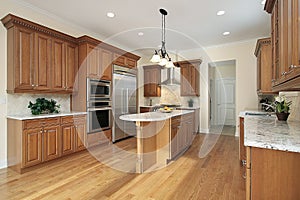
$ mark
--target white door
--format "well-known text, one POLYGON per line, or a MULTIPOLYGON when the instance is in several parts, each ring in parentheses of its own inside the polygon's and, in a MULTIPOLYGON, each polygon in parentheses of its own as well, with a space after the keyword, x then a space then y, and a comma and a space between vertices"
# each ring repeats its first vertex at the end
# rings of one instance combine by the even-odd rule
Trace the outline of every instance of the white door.
POLYGON ((217 125, 235 125, 235 79, 219 79, 217 82, 216 98, 217 100, 217 115, 216 113, 217 119, 217 125))

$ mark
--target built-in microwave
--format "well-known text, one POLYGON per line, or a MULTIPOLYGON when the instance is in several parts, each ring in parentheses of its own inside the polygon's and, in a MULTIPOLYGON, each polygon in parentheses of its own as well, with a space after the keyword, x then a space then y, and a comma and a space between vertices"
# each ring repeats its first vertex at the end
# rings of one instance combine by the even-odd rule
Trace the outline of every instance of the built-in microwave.
POLYGON ((100 98, 98 97, 104 98, 102 97, 110 98, 111 96, 111 83, 112 82, 103 80, 87 78, 87 96, 88 100, 90 100, 94 98, 100 98))

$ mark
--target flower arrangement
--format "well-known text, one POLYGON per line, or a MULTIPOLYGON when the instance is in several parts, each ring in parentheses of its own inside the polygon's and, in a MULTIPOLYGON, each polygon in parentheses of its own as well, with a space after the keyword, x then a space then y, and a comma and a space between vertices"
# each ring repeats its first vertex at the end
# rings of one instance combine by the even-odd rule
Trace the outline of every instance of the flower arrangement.
POLYGON ((273 103, 274 109, 275 107, 275 112, 278 113, 289 113, 290 107, 290 106, 292 103, 291 101, 287 101, 285 96, 277 96, 276 98, 275 96, 275 101, 273 103))

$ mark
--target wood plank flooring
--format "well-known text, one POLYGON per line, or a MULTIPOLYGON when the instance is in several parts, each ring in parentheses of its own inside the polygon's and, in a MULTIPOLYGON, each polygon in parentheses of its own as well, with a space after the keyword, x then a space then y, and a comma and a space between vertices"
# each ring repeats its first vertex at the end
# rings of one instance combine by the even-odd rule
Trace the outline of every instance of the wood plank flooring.
MULTIPOLYGON (((89 199, 93 200, 110 199, 147 199, 151 200, 162 199, 182 200, 191 199, 199 200, 214 199, 218 200, 223 199, 233 200, 236 199, 245 199, 245 182, 241 175, 238 154, 238 138, 223 135, 219 136, 213 134, 209 136, 202 134, 198 134, 195 139, 191 147, 185 154, 166 168, 144 174, 126 173, 111 168, 101 163, 91 155, 87 150, 79 153, 51 163, 47 165, 21 175, 10 169, 0 169, 0 199, 53 199, 57 200, 64 199, 89 199), (214 140, 219 137, 216 144, 210 153, 206 157, 202 158, 198 157, 200 147, 206 136, 206 140, 214 140)), ((125 149, 132 152, 136 148, 134 138, 116 144, 121 149, 125 149)), ((97 154, 103 154, 102 156, 110 159, 110 164, 116 161, 111 156, 111 149, 103 147, 102 151, 97 151, 97 154)), ((134 166, 127 161, 128 169, 134 166)), ((120 156, 118 161, 122 160, 122 156, 120 156)))

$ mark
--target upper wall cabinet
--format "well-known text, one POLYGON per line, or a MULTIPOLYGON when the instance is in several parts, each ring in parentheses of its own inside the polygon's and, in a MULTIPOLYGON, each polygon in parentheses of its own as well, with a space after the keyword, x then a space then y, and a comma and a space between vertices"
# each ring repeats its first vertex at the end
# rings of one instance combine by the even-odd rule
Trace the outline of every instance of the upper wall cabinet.
POLYGON ((161 66, 159 65, 152 65, 150 66, 145 66, 143 67, 144 71, 144 97, 160 97, 161 95, 161 66))
POLYGON ((7 85, 7 93, 57 93, 72 93, 73 89, 73 85, 77 71, 78 63, 78 49, 76 39, 72 37, 48 28, 10 14, 1 20, 4 25, 7 29, 7 46, 8 50, 7 85))
POLYGON ((271 36, 272 50, 272 66, 273 70, 272 77, 273 77, 272 84, 272 91, 293 90, 299 90, 300 88, 300 31, 299 15, 300 13, 300 0, 267 0, 265 7, 265 10, 269 13, 271 13, 271 23, 272 27, 271 31, 272 37, 271 36))
POLYGON ((137 66, 137 61, 139 58, 132 54, 124 53, 126 54, 122 55, 119 53, 114 53, 114 64, 130 68, 136 68, 137 66))
POLYGON ((256 46, 255 52, 254 53, 257 58, 257 93, 258 95, 269 94, 273 94, 272 89, 271 82, 272 84, 272 53, 271 42, 271 38, 264 38, 258 40, 256 46))
POLYGON ((181 77, 181 96, 200 96, 200 76, 199 67, 202 61, 199 59, 197 60, 182 61, 175 63, 175 65, 180 67, 181 77))

